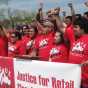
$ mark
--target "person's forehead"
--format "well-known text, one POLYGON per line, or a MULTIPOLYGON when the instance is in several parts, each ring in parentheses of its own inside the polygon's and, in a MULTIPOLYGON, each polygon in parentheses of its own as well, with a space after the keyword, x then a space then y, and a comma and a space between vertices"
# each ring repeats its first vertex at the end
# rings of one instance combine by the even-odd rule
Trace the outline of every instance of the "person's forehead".
POLYGON ((15 34, 11 34, 11 37, 16 37, 16 35, 15 34))
POLYGON ((53 28, 53 23, 49 22, 45 22, 44 21, 43 26, 47 27, 51 27, 52 26, 53 28))
POLYGON ((34 28, 30 28, 30 31, 34 31, 34 28))

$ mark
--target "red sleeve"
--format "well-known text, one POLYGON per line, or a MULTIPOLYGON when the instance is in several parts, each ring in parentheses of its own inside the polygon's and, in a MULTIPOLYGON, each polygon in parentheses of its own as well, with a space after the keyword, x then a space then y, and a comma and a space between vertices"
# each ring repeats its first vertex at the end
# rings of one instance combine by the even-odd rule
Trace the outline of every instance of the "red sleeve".
POLYGON ((75 40, 74 31, 73 30, 73 26, 71 25, 68 27, 67 27, 64 35, 66 39, 67 38, 70 42, 70 45, 72 45, 75 40))

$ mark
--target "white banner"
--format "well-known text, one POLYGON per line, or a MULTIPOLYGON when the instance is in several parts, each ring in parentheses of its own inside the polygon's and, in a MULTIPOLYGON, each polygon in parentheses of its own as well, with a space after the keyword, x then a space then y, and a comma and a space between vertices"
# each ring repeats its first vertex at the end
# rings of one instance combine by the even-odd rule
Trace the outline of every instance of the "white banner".
POLYGON ((14 64, 15 80, 15 88, 80 88, 81 74, 81 69, 79 65, 72 64, 58 63, 47 62, 39 61, 30 61, 26 60, 26 61, 17 60, 17 62, 15 59, 14 64))

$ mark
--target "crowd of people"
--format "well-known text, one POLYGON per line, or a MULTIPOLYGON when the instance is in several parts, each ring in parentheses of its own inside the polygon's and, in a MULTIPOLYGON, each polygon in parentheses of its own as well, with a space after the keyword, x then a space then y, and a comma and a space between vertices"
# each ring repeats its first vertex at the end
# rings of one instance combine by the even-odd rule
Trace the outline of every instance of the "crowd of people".
POLYGON ((0 26, 0 56, 13 57, 20 57, 25 59, 25 58, 29 59, 28 58, 36 57, 37 60, 45 61, 58 62, 66 63, 81 64, 82 66, 82 75, 81 88, 88 88, 88 65, 87 67, 88 59, 88 21, 88 12, 85 12, 83 15, 79 14, 75 14, 74 8, 73 7, 71 3, 70 2, 69 6, 72 15, 70 16, 66 16, 64 11, 63 13, 63 18, 62 20, 59 14, 60 14, 60 8, 54 8, 50 10, 46 13, 48 17, 44 17, 42 8, 39 8, 38 12, 35 18, 30 24, 18 25, 17 25, 15 29, 6 30, 3 26, 0 26))

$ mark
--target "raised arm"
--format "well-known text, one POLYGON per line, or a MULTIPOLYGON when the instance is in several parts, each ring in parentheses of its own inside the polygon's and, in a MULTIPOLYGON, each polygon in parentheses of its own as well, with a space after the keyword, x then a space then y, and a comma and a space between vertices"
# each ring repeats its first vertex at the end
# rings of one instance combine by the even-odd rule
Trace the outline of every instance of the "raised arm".
POLYGON ((72 3, 68 3, 68 7, 70 8, 72 19, 72 24, 74 22, 76 18, 75 15, 75 11, 72 3))
POLYGON ((9 33, 7 31, 4 27, 0 25, 0 33, 2 37, 4 37, 8 38, 9 37, 9 33))

